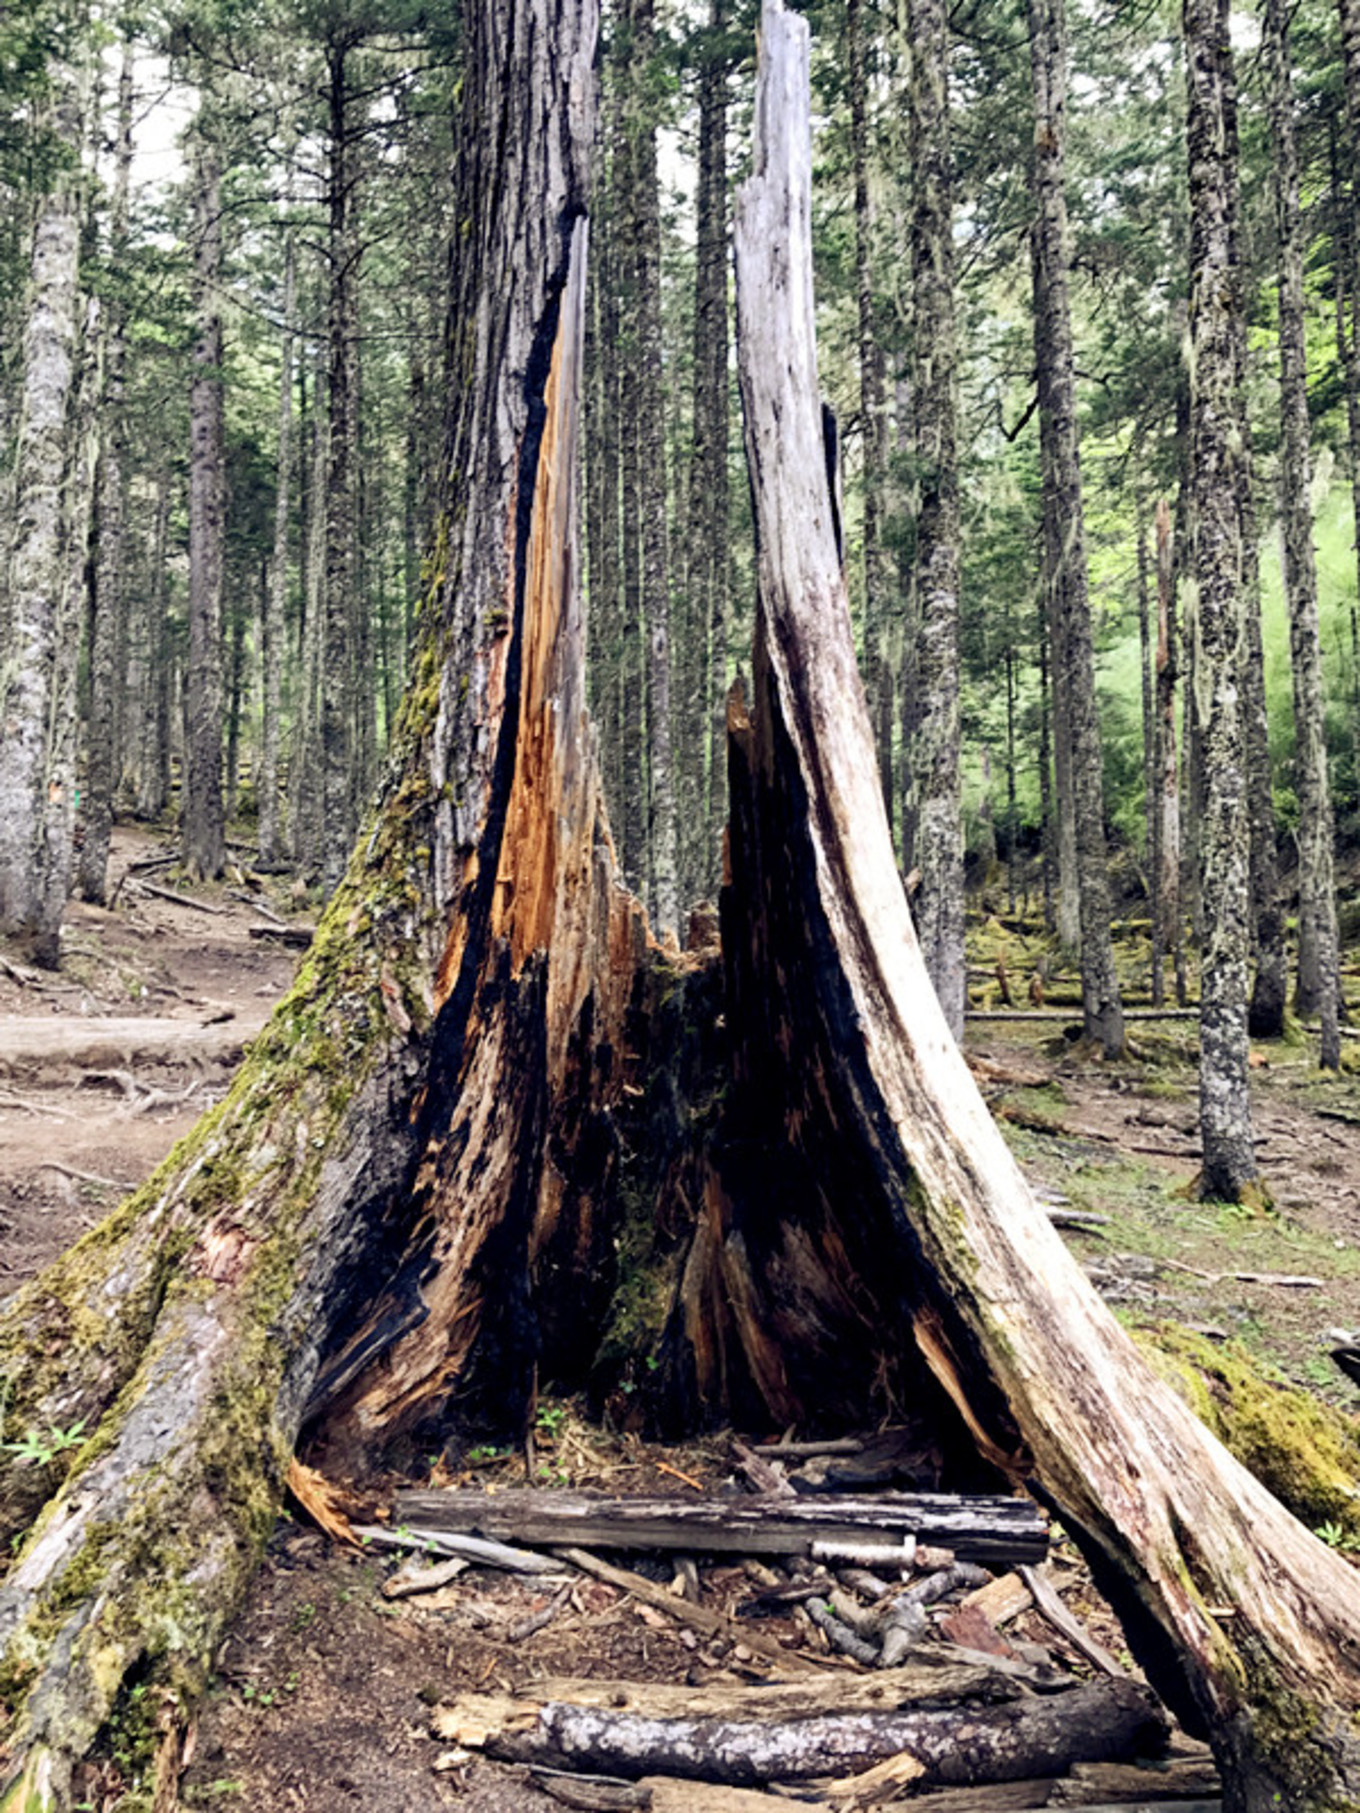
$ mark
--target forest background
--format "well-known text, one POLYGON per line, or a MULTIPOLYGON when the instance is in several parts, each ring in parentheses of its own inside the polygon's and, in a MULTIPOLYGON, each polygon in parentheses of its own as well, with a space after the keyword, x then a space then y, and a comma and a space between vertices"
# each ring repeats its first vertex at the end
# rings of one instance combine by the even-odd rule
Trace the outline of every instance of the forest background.
MULTIPOLYGON (((11 778, 19 765, 12 707, 25 685, 43 701, 47 853, 0 851, 0 871, 48 869, 36 946, 55 958, 66 869, 86 899, 103 900, 111 813, 179 817, 186 868, 220 873, 229 822, 258 845, 259 861, 324 892, 337 881, 397 715, 420 597, 439 573, 448 284, 458 296, 458 228, 450 183, 461 36, 457 11, 390 0, 239 1, 162 9, 52 1, 10 14, 0 31, 0 433, 6 561, 0 588, 11 778), (25 679, 37 471, 56 512, 45 546, 60 568, 46 670, 25 679), (31 390, 53 350, 68 362, 44 466, 31 390)), ((1197 618, 1189 565, 1187 69, 1179 18, 1165 5, 957 5, 947 19, 948 102, 929 141, 920 7, 812 6, 818 124, 815 220, 822 374, 839 460, 847 580, 903 873, 918 874, 929 639, 919 540, 936 488, 929 389, 940 360, 957 414, 958 675, 949 674, 968 871, 991 910, 1037 910, 1071 949, 1080 944, 1071 754, 1052 523, 1060 515, 1040 406, 1049 269, 1036 230, 1056 161, 1084 491, 1085 552, 1099 709, 1099 779, 1117 903, 1153 916, 1152 999, 1186 985, 1180 933, 1197 911, 1197 821, 1204 781, 1193 688, 1197 618), (918 276, 922 193, 944 181, 953 344, 935 339, 918 276)), ((594 719, 621 866, 666 934, 720 881, 725 693, 750 648, 754 558, 730 356, 729 203, 748 138, 754 18, 735 0, 685 7, 626 0, 604 19, 587 374, 585 543, 594 719)), ((1250 444, 1242 507, 1269 735, 1256 757, 1257 837, 1292 872, 1303 819, 1295 755, 1300 710, 1319 720, 1343 850, 1360 829, 1360 660, 1354 522, 1360 406, 1357 166, 1342 39, 1356 58, 1355 7, 1272 3, 1230 24, 1240 86, 1241 223, 1233 255, 1246 333, 1241 389, 1250 444), (1303 295, 1312 504, 1325 695, 1320 710, 1294 697, 1279 527, 1288 442, 1282 426, 1280 280, 1292 245, 1303 295), (1298 152, 1298 231, 1281 226, 1281 95, 1298 152)))

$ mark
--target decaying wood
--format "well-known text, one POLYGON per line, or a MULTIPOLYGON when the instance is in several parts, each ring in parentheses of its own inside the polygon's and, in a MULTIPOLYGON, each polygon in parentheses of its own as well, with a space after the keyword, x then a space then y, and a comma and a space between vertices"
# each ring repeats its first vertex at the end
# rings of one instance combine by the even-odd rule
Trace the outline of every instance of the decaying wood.
POLYGON ((963 1604, 978 1606, 994 1625, 1001 1626, 1028 1610, 1033 1603, 1033 1596, 1022 1577, 1015 1572, 1000 1576, 966 1596, 963 1604))
POLYGON ((835 1199, 818 1198, 801 1219, 784 1203, 777 1237, 753 1216, 733 1224, 749 1251, 759 1240, 783 1253, 810 1303, 809 1264, 794 1261, 795 1235, 821 1259, 824 1303, 832 1280, 854 1279, 873 1329, 905 1329, 982 1453, 1005 1475, 1029 1480, 1056 1505, 1120 1614, 1133 1650, 1184 1719, 1213 1739, 1231 1805, 1284 1812, 1360 1802, 1360 1580, 1230 1457, 1147 1365, 1076 1266, 1018 1171, 940 1017, 916 949, 881 800, 822 465, 811 274, 810 182, 805 26, 768 0, 762 18, 754 173, 739 195, 735 223, 740 372, 758 547, 757 639, 751 704, 732 709, 732 884, 723 908, 738 1083, 784 1127, 811 1179, 835 1177, 835 1199))
MULTIPOLYGON (((0 1808, 69 1809, 71 1777, 132 1673, 184 1707, 198 1691, 271 1527, 303 1422, 331 1410, 334 1443, 361 1449, 381 1432, 493 1403, 514 1419, 529 1401, 536 1336, 525 1295, 530 1250, 546 1266, 564 1251, 605 1277, 615 1229, 594 1211, 610 1162, 606 1119, 624 1078, 589 1061, 594 1037, 624 1052, 623 1021, 647 945, 642 913, 616 886, 584 708, 584 643, 573 534, 595 9, 590 0, 513 0, 468 14, 463 100, 477 122, 462 134, 460 280, 448 351, 460 374, 446 447, 460 478, 438 539, 407 698, 381 793, 300 974, 218 1109, 138 1193, 0 1311, 7 1430, 86 1425, 92 1445, 45 1469, 0 1455, 0 1808), (515 122, 502 134, 485 132, 483 115, 515 122), (10 1535, 29 1531, 12 1561, 10 1535)), ((598 1295, 562 1291, 565 1316, 598 1320, 598 1295)), ((208 1049, 218 1029, 175 1028, 182 1039, 208 1049)))
POLYGON ((561 1574, 560 1565, 547 1557, 468 1534, 402 1527, 396 1529, 373 1525, 356 1525, 353 1533, 360 1542, 377 1546, 446 1554, 469 1563, 521 1574, 561 1574))
POLYGON ((128 883, 128 892, 161 899, 186 909, 213 916, 224 916, 226 909, 190 895, 181 893, 140 878, 136 883, 128 883))
POLYGON ((558 1550, 561 1558, 586 1573, 622 1590, 638 1601, 664 1612, 677 1622, 710 1636, 723 1637, 787 1671, 821 1673, 820 1667, 814 1660, 754 1634, 749 1627, 722 1613, 678 1598, 645 1577, 602 1561, 588 1552, 572 1548, 558 1550))
POLYGON ((267 923, 258 925, 252 925, 247 928, 249 938, 280 943, 290 948, 309 949, 315 938, 315 928, 310 926, 267 923))
POLYGON ((1112 1679, 1126 1678, 1127 1670, 1093 1637, 1079 1618, 1069 1610, 1042 1569, 1026 1567, 1019 1570, 1038 1608, 1051 1625, 1071 1643, 1092 1665, 1112 1679))
POLYGON ((636 1712, 556 1700, 510 1712, 468 1694, 440 1713, 439 1734, 504 1761, 567 1764, 594 1772, 632 1777, 665 1774, 742 1786, 856 1773, 906 1752, 922 1765, 921 1782, 956 1785, 1060 1773, 1076 1761, 1100 1761, 1154 1754, 1165 1746, 1166 1726, 1151 1695, 1130 1683, 1107 1682, 1077 1688, 1056 1699, 1024 1699, 983 1707, 818 1714, 789 1721, 712 1717, 653 1718, 636 1712))
POLYGON ((1192 1799, 1216 1799, 1220 1790, 1219 1774, 1207 1756, 1170 1756, 1151 1768, 1118 1763, 1081 1763, 1073 1766, 1068 1776, 1054 1784, 1049 1806, 1077 1807, 1192 1799))
MULTIPOLYGON (((726 1719, 747 1722, 788 1723, 832 1713, 890 1713, 913 1707, 972 1701, 999 1703, 1018 1699, 1026 1690, 1022 1684, 983 1664, 951 1662, 905 1666, 888 1674, 861 1675, 850 1671, 823 1672, 793 1681, 751 1684, 734 1681, 709 1681, 698 1686, 562 1677, 549 1678, 516 1695, 456 1697, 434 1711, 431 1726, 437 1736, 458 1743, 465 1718, 484 1728, 492 1716, 515 1727, 531 1725, 542 1707, 552 1701, 627 1713, 649 1720, 726 1719)), ((1064 1690, 1074 1690, 1078 1683, 1069 1675, 1064 1690)))
POLYGON ((736 1553, 745 1555, 807 1553, 814 1543, 853 1544, 867 1536, 896 1532, 932 1543, 947 1542, 962 1559, 1011 1565, 1043 1559, 1048 1543, 1047 1519, 1031 1501, 1019 1498, 891 1493, 859 1498, 827 1495, 809 1499, 751 1495, 737 1498, 611 1498, 556 1489, 541 1491, 526 1488, 487 1493, 471 1490, 414 1490, 397 1494, 396 1522, 425 1530, 462 1530, 527 1542, 736 1553))

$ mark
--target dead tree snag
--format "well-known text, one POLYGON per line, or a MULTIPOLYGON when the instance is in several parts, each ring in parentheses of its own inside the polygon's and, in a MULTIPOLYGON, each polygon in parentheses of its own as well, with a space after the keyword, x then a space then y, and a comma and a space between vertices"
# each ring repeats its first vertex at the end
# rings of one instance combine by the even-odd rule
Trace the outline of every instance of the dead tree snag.
POLYGON ((739 196, 736 225, 739 361, 759 550, 759 592, 753 709, 736 742, 746 753, 753 837, 734 804, 732 883, 751 980, 742 1003, 765 1011, 735 1021, 747 1051, 737 1066, 783 1092, 789 1141, 836 1193, 821 1247, 848 1254, 863 1288, 877 1296, 877 1327, 911 1327, 917 1347, 992 1462, 1055 1504, 1127 1620, 1128 1635, 1174 1708, 1213 1739, 1234 1808, 1356 1806, 1360 1795, 1360 1581, 1215 1442, 1177 1397, 1160 1385, 1071 1259, 1018 1173, 947 1031, 916 949, 877 787, 871 730, 858 677, 821 463, 811 281, 806 25, 765 0, 757 97, 755 173, 739 196))

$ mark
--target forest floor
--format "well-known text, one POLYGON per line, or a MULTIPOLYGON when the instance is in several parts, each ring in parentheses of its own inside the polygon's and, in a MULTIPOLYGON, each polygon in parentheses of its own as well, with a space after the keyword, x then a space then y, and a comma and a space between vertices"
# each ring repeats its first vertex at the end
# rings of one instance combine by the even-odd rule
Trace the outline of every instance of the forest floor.
MULTIPOLYGON (((478 1569, 441 1593, 391 1602, 379 1591, 395 1560, 334 1545, 300 1517, 282 1519, 243 1613, 223 1648, 182 1789, 185 1805, 283 1813, 290 1809, 391 1809, 421 1813, 457 1804, 475 1813, 556 1805, 520 1772, 467 1758, 431 1737, 430 1706, 458 1690, 520 1691, 549 1676, 692 1682, 752 1673, 741 1643, 701 1636, 615 1587, 582 1577, 569 1590, 478 1569), (522 1630, 541 1613, 552 1614, 534 1635, 522 1630)), ((1267 1368, 1354 1412, 1360 1395, 1328 1358, 1328 1350, 1360 1333, 1360 1075, 1320 1078, 1311 1044, 1283 1043, 1253 1053, 1253 1080, 1262 1165, 1275 1205, 1264 1213, 1199 1203, 1192 1192, 1197 1163, 1193 1021, 1134 1025, 1135 1057, 1116 1066, 1097 1063, 1056 1021, 973 1022, 967 1043, 985 1092, 1025 1170, 1057 1214, 1088 1218, 1066 1236, 1120 1317, 1137 1325, 1165 1319, 1242 1341, 1267 1368)), ((233 1065, 291 979, 298 953, 249 930, 307 912, 282 882, 261 883, 244 862, 228 882, 187 890, 175 878, 172 848, 148 830, 115 832, 112 911, 72 906, 60 976, 39 976, 0 957, 0 1297, 22 1282, 140 1181, 227 1086, 233 1065)), ((541 1405, 535 1466, 544 1480, 623 1493, 675 1491, 677 1478, 720 1491, 734 1480, 734 1449, 724 1435, 677 1450, 587 1426, 574 1404, 541 1405)), ((1060 1541, 1049 1567, 1068 1604, 1118 1657, 1124 1640, 1069 1548, 1060 1541)), ((703 1603, 729 1608, 753 1590, 739 1564, 704 1568, 703 1603)), ((1081 1658, 1033 1611, 1007 1631, 1081 1668, 1081 1658)), ((520 1457, 474 1451, 467 1483, 520 1483, 520 1457)), ((121 1780, 117 1731, 110 1756, 86 1791, 92 1808, 114 1804, 121 1780)), ((819 1633, 780 1619, 758 1628, 814 1650, 819 1633)), ((1007 936, 993 920, 978 931, 979 956, 990 966, 1007 936)), ((1017 939, 1007 961, 1018 974, 1029 954, 1017 939)))

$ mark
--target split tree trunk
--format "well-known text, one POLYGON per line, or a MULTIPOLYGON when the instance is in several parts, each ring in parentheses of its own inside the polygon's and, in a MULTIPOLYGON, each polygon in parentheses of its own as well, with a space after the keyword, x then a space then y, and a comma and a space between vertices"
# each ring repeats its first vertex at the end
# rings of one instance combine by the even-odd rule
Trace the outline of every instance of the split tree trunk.
POLYGON ((874 1289, 873 1327, 908 1330, 992 1461, 1054 1502, 1123 1612, 1129 1637, 1178 1711, 1212 1735, 1232 1807, 1352 1805, 1360 1794, 1360 1585, 1347 1565, 1311 1536, 1213 1440, 1178 1398, 1156 1381, 1046 1222, 989 1118, 934 1003, 908 923, 877 788, 871 731, 855 679, 848 618, 821 465, 812 323, 806 27, 768 0, 762 27, 755 174, 739 199, 736 230, 740 361, 758 538, 759 589, 755 702, 744 741, 758 842, 733 832, 733 903, 749 903, 744 950, 728 959, 766 987, 742 999, 746 1073, 785 1093, 787 1123, 814 1176, 836 1177, 836 1207, 826 1204, 822 1251, 874 1289))
MULTIPOLYGON (((0 1524, 32 1529, 0 1589, 3 1810, 67 1806, 70 1773, 130 1675, 165 1698, 163 1774, 174 1771, 175 1696, 195 1690, 273 1517, 288 1450, 309 1417, 332 1454, 527 1406, 535 1354, 555 1370, 593 1334, 619 1230, 606 1211, 630 1066, 647 1023, 642 921, 615 883, 586 722, 572 531, 593 14, 566 0, 472 9, 460 179, 471 219, 453 312, 455 369, 466 371, 449 440, 460 502, 437 538, 433 586, 392 772, 304 970, 225 1101, 139 1194, 9 1305, 0 1321, 9 1428, 89 1427, 65 1482, 3 1455, 0 1524), (487 120, 515 124, 493 144, 487 120)), ((1178 1710, 1212 1732, 1234 1808, 1321 1809, 1360 1799, 1360 1592, 1346 1563, 1305 1533, 1150 1372, 1068 1255, 1010 1158, 946 1029, 917 950, 893 857, 826 486, 812 319, 807 27, 766 6, 755 176, 742 195, 737 232, 743 387, 759 549, 760 593, 752 712, 733 706, 731 868, 724 923, 734 1081, 722 1138, 711 1143, 662 1359, 694 1408, 731 1404, 740 1375, 771 1416, 863 1410, 866 1388, 923 1399, 923 1379, 991 1468, 1055 1503, 1126 1613, 1130 1638, 1178 1710)), ((696 1028, 671 1021, 678 1050, 696 1028)))
POLYGON ((613 978, 630 985, 642 926, 615 885, 585 717, 573 540, 578 350, 584 291, 584 179, 595 11, 572 0, 525 0, 471 12, 462 183, 472 230, 464 242, 453 368, 467 372, 449 445, 461 481, 435 551, 438 572, 390 778, 301 975, 221 1105, 137 1196, 7 1305, 0 1324, 7 1430, 84 1424, 93 1435, 66 1475, 0 1455, 0 1528, 30 1531, 0 1590, 0 1807, 69 1808, 72 1774, 132 1673, 165 1699, 166 1771, 173 1772, 174 1699, 197 1690, 274 1517, 289 1453, 304 1417, 394 1335, 400 1309, 321 1373, 321 1355, 355 1327, 384 1275, 414 1332, 393 1347, 382 1393, 358 1394, 350 1420, 371 1426, 377 1396, 411 1420, 476 1393, 475 1349, 499 1392, 520 1355, 515 1388, 527 1400, 534 1343, 522 1295, 482 1292, 477 1279, 527 1269, 530 1235, 542 1262, 557 1241, 598 1265, 588 1168, 568 1162, 579 1137, 608 1171, 608 1134, 595 1105, 621 1078, 590 1063, 592 1037, 625 1048, 613 978), (429 1254, 421 1243, 402 1271, 414 1204, 418 1223, 453 1260, 445 1317, 437 1278, 416 1298, 429 1254), (517 123, 501 145, 484 126, 503 115, 517 123))

